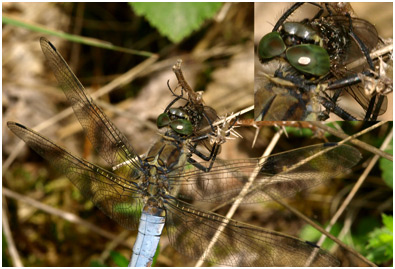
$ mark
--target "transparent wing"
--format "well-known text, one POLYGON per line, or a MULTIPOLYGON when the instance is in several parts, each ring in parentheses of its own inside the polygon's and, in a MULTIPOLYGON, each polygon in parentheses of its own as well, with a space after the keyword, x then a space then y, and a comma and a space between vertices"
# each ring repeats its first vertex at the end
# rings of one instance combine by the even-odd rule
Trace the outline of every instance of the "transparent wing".
POLYGON ((72 107, 86 134, 100 156, 112 167, 127 161, 126 165, 117 170, 117 174, 121 174, 126 178, 132 178, 136 176, 135 174, 129 174, 136 171, 135 167, 140 167, 140 161, 139 157, 126 138, 108 118, 100 108, 95 104, 78 79, 71 70, 63 58, 52 44, 44 38, 40 38, 40 42, 42 50, 50 65, 59 83, 72 107))
MULTIPOLYGON (((354 33, 358 36, 367 49, 370 51, 376 47, 378 43, 379 39, 377 31, 374 25, 365 20, 357 18, 352 18, 352 25, 354 33)), ((346 58, 347 62, 351 62, 355 60, 364 56, 358 44, 353 40, 353 41, 348 51, 348 54, 346 58)), ((335 16, 335 20, 336 20, 348 29, 350 22, 348 18, 344 16, 339 17, 335 16)))
POLYGON ((139 219, 141 214, 142 202, 139 191, 136 184, 132 181, 127 180, 116 175, 84 160, 76 157, 36 132, 17 123, 12 122, 8 122, 7 125, 12 132, 25 141, 28 146, 44 158, 60 172, 66 175, 81 192, 84 196, 88 198, 108 216, 127 229, 133 230, 138 227, 139 219))
MULTIPOLYGON (((182 168, 185 171, 178 173, 177 169, 168 176, 170 185, 177 191, 180 198, 197 200, 217 203, 228 202, 234 197, 238 195, 250 177, 255 175, 254 184, 248 189, 248 193, 243 200, 244 203, 252 203, 270 200, 274 197, 278 198, 291 196, 300 191, 317 185, 322 183, 345 172, 354 165, 361 159, 361 155, 359 151, 351 146, 345 145, 336 146, 336 143, 329 143, 310 146, 272 155, 266 158, 261 164, 259 159, 252 159, 225 161, 217 161, 209 172, 204 172, 190 165, 182 168)), ((173 195, 177 195, 174 191, 173 195)))
POLYGON ((244 223, 226 219, 219 215, 212 213, 198 210, 186 203, 173 199, 168 199, 166 202, 166 227, 169 239, 173 247, 183 254, 196 259, 200 258, 207 249, 213 237, 217 232, 221 224, 226 220, 228 224, 219 234, 218 239, 211 250, 205 258, 205 260, 217 264, 221 264, 233 266, 297 266, 306 266, 306 263, 312 253, 316 251, 317 253, 310 266, 339 266, 339 261, 331 255, 315 246, 284 234, 249 225, 244 223))
MULTIPOLYGON (((355 85, 357 86, 347 87, 346 90, 361 106, 365 111, 368 109, 371 99, 374 96, 368 96, 366 95, 364 87, 361 85, 355 85)), ((378 115, 381 115, 385 113, 387 109, 388 104, 388 100, 387 96, 382 95, 381 97, 382 99, 383 100, 379 101, 380 95, 376 95, 375 98, 374 106, 373 111, 375 111, 377 106, 380 104, 380 107, 378 115)))
MULTIPOLYGON (((372 98, 375 97, 373 108, 372 112, 376 110, 378 105, 380 105, 380 109, 378 109, 378 115, 381 115, 386 112, 388 104, 388 100, 387 96, 383 95, 372 95, 366 94, 364 83, 360 83, 352 86, 344 87, 344 88, 360 105, 366 112, 370 104, 372 98)), ((355 75, 354 71, 352 70, 341 69, 336 71, 335 74, 336 79, 341 80, 349 75, 355 75)))
MULTIPOLYGON (((352 22, 353 30, 355 34, 367 48, 369 52, 377 46, 379 39, 377 31, 374 25, 365 20, 357 18, 352 18, 352 22)), ((368 109, 369 104, 372 97, 366 95, 364 87, 361 85, 354 86, 345 88, 349 94, 362 106, 365 111, 368 109)), ((356 41, 352 39, 349 47, 345 56, 341 62, 345 65, 359 59, 364 59, 365 57, 359 46, 356 41)), ((336 76, 339 77, 345 74, 354 74, 354 73, 369 69, 367 62, 365 64, 353 69, 349 70, 345 69, 346 70, 335 71, 336 76)), ((374 104, 373 112, 375 110, 376 106, 380 103, 379 115, 382 115, 387 109, 387 105, 388 101, 386 96, 382 96, 383 100, 379 101, 378 95, 374 104)), ((349 18, 342 16, 333 16, 334 21, 341 24, 345 29, 349 29, 350 22, 349 18)))

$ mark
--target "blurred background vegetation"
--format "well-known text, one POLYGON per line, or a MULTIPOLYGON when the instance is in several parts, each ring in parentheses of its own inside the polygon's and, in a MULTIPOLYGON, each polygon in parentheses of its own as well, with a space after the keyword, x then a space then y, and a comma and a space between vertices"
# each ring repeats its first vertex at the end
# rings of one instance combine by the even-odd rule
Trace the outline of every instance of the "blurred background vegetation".
MULTIPOLYGON (((3 209, 17 250, 24 266, 122 266, 129 260, 136 233, 125 230, 103 214, 79 193, 64 175, 60 175, 37 155, 26 147, 17 150, 19 140, 4 127, 8 120, 17 121, 31 128, 47 122, 40 132, 73 153, 105 167, 105 163, 97 156, 84 136, 74 115, 48 123, 50 119, 69 107, 43 57, 38 40, 43 35, 55 45, 86 88, 93 94, 109 83, 115 86, 97 101, 111 119, 126 136, 138 152, 143 154, 157 137, 156 118, 172 99, 166 84, 167 80, 174 89, 176 80, 171 68, 178 58, 182 58, 184 75, 191 86, 197 91, 204 91, 203 97, 207 105, 214 107, 221 116, 253 105, 253 51, 254 5, 250 3, 226 3, 198 7, 206 16, 192 15, 189 7, 160 7, 162 18, 156 17, 152 7, 132 6, 126 3, 3 3, 3 93, 3 187, 22 196, 3 199, 3 209), (51 213, 24 198, 31 198, 58 211, 51 213), (185 23, 189 17, 191 25, 185 28, 175 27, 185 23), (75 217, 79 217, 96 227, 89 227, 75 217), (156 25, 162 25, 165 29, 157 29, 156 25)), ((383 173, 388 173, 390 164, 376 165, 337 225, 337 229, 350 236, 353 248, 366 255, 373 255, 367 246, 368 238, 378 238, 389 221, 382 213, 392 217, 392 187, 385 183, 383 173)), ((304 192, 296 197, 285 199, 288 203, 319 223, 325 225, 363 171, 372 154, 362 150, 364 158, 345 178, 338 178, 310 192, 304 192)), ((242 206, 235 215, 235 219, 313 241, 316 235, 302 220, 274 202, 242 206)), ((260 156, 278 129, 274 127, 262 127, 253 149, 251 146, 256 130, 250 123, 237 129, 244 138, 224 143, 220 158, 234 159, 260 156)), ((287 129, 288 137, 283 135, 275 148, 275 153, 325 141, 339 141, 339 139, 319 131, 296 127, 287 129)), ((195 261, 179 254, 170 246, 166 236, 162 236, 156 266, 194 266, 195 261)), ((363 135, 360 139, 378 148, 392 128, 391 122, 363 135)), ((366 127, 361 123, 340 123, 336 125, 350 135, 366 127)), ((339 248, 334 254, 346 265, 363 265, 339 248)), ((8 243, 3 232, 3 266, 12 266, 8 243)), ((390 261, 381 259, 381 265, 389 265, 390 261)), ((380 240, 369 243, 375 249, 380 240)), ((252 119, 252 112, 241 118, 252 119)), ((227 207, 217 212, 225 215, 227 207)))

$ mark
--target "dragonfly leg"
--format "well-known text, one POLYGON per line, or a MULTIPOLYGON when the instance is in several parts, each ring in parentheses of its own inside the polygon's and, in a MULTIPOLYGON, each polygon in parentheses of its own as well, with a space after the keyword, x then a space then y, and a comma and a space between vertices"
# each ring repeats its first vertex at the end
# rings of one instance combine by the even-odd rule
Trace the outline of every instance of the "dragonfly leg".
POLYGON ((219 150, 220 146, 215 143, 211 151, 210 156, 206 156, 195 148, 195 147, 192 146, 190 149, 191 151, 191 153, 193 153, 201 158, 206 161, 210 161, 209 165, 210 166, 206 167, 200 163, 199 163, 191 157, 188 157, 188 162, 190 163, 200 170, 201 170, 205 172, 209 172, 211 169, 214 163, 219 150))
POLYGON ((371 59, 369 50, 365 44, 363 42, 354 32, 352 24, 352 19, 349 13, 346 13, 347 18, 348 16, 349 22, 349 33, 348 33, 355 41, 358 45, 361 51, 364 55, 369 66, 371 70, 374 70, 374 65, 372 59, 371 59))
POLYGON ((203 113, 202 113, 204 117, 207 121, 209 124, 212 131, 215 132, 215 129, 212 123, 212 122, 208 116, 204 111, 203 113))
MULTIPOLYGON (((370 56, 370 52, 366 45, 362 42, 362 41, 354 32, 352 24, 352 20, 351 16, 347 12, 346 16, 349 18, 350 24, 349 35, 353 38, 358 45, 365 57, 370 69, 373 70, 375 69, 374 66, 373 62, 370 56)), ((373 113, 373 109, 375 105, 376 99, 375 95, 370 100, 366 115, 365 116, 365 121, 369 120, 376 120, 377 118, 378 111, 380 111, 381 106, 383 98, 382 97, 378 103, 378 104, 373 113), (371 115, 373 117, 370 119, 371 115)))
MULTIPOLYGON (((329 83, 327 89, 332 90, 337 89, 336 93, 332 99, 335 104, 337 99, 344 88, 357 84, 362 83, 361 77, 357 73, 344 78, 333 81, 329 83)), ((383 102, 384 96, 377 101, 376 100, 376 96, 373 96, 370 100, 365 114, 364 121, 376 120, 381 108, 383 102)), ((368 70, 362 72, 363 75, 374 78, 375 74, 372 71, 368 70)))
POLYGON ((174 97, 175 95, 175 99, 166 107, 165 112, 167 112, 171 107, 171 106, 179 100, 181 99, 188 100, 183 97, 184 93, 183 92, 183 88, 181 88, 181 93, 179 95, 174 92, 171 88, 169 84, 169 79, 167 82, 168 88, 172 94, 174 97))
POLYGON ((326 108, 326 110, 335 114, 344 120, 351 121, 355 121, 358 120, 346 111, 337 105, 336 104, 331 98, 327 98, 319 96, 320 103, 326 108))
POLYGON ((220 146, 215 143, 214 144, 210 152, 210 154, 211 155, 207 156, 198 150, 196 149, 197 143, 194 144, 194 145, 189 148, 190 152, 198 156, 204 160, 206 161, 210 161, 214 156, 215 159, 215 156, 218 152, 218 150, 220 146))
POLYGON ((376 104, 376 106, 371 119, 369 120, 376 121, 378 116, 380 112, 381 107, 384 101, 385 96, 383 95, 379 95, 379 99, 376 104))

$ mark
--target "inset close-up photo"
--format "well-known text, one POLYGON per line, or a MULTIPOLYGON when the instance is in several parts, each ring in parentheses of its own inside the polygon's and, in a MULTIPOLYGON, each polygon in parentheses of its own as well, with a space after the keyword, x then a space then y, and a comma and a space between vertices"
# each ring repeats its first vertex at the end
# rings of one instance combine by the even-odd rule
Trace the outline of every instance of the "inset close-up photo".
MULTIPOLYGON (((254 17, 254 3, 3 3, 3 53, 2 57, 3 113, 3 175, 3 266, 59 267, 78 266, 188 267, 213 266, 388 266, 393 263, 387 236, 392 224, 392 146, 393 122, 339 121, 326 123, 306 121, 254 121, 254 17)), ((287 65, 296 72, 282 78, 270 74, 270 81, 278 85, 286 81, 291 88, 297 86, 302 98, 306 89, 329 88, 335 75, 329 67, 328 78, 299 73, 295 67, 287 65)), ((367 68, 334 80, 351 89, 351 77, 358 81, 360 73, 380 83, 385 75, 371 77, 374 71, 367 68)), ((380 91, 372 103, 371 121, 389 102, 389 96, 380 91)), ((321 118, 335 113, 328 110, 306 112, 307 106, 298 110, 321 118)), ((339 108, 344 97, 341 91, 338 98, 327 92, 329 102, 339 108)), ((377 59, 361 47, 360 52, 375 63, 377 59)), ((309 23, 326 16, 318 13, 309 23)), ((325 90, 309 102, 325 96, 325 90)), ((388 63, 388 55, 382 55, 383 62, 388 63)), ((335 7, 325 6, 325 13, 335 7)), ((341 72, 346 70, 339 60, 341 72)))
POLYGON ((257 121, 270 120, 305 120, 309 121, 358 120, 370 121, 383 120, 392 120, 393 61, 392 57, 393 49, 392 34, 393 24, 392 3, 342 3, 338 2, 328 3, 255 3, 255 27, 254 34, 255 52, 254 117, 257 121))

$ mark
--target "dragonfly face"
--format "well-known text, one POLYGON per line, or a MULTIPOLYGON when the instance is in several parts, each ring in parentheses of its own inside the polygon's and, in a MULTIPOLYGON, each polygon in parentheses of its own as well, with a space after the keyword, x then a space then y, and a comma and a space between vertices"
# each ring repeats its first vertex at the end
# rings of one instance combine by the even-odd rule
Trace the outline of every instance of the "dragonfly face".
POLYGON ((157 127, 160 129, 167 127, 171 129, 175 133, 185 138, 202 134, 202 128, 207 133, 211 132, 214 128, 212 125, 218 118, 215 110, 210 107, 206 106, 201 106, 197 107, 188 103, 186 105, 175 108, 173 107, 167 108, 163 113, 158 116, 157 121, 157 127))
MULTIPOLYGON (((176 98, 166 107, 165 111, 158 116, 157 121, 157 127, 161 129, 166 127, 170 130, 167 133, 168 136, 174 137, 178 140, 187 140, 192 141, 191 148, 197 153, 195 150, 198 145, 202 145, 213 155, 212 158, 215 159, 215 155, 220 152, 220 143, 212 142, 210 139, 216 131, 213 125, 214 122, 219 119, 216 111, 211 107, 204 104, 201 96, 193 91, 183 77, 180 67, 181 62, 177 62, 173 69, 179 81, 179 86, 181 89, 181 94, 177 95, 169 86, 170 91, 176 98), (184 101, 183 105, 175 107, 175 104, 179 101, 184 101), (184 97, 184 92, 186 93, 187 97, 184 97)), ((202 155, 198 155, 206 160, 209 160, 202 155)))
MULTIPOLYGON (((364 83, 359 80, 346 79, 349 77, 356 78, 359 72, 366 72, 373 76, 374 65, 369 55, 372 49, 378 45, 378 35, 374 25, 362 19, 350 17, 351 9, 350 4, 340 7, 327 4, 321 6, 317 4, 309 4, 317 7, 318 11, 311 19, 307 18, 300 21, 287 21, 290 15, 303 5, 303 3, 296 3, 279 19, 272 31, 261 38, 257 49, 257 53, 262 65, 272 65, 273 61, 278 62, 280 67, 267 74, 275 78, 284 79, 291 82, 296 90, 285 87, 284 94, 277 94, 270 89, 274 86, 257 86, 256 91, 267 91, 270 98, 263 102, 255 98, 257 111, 255 117, 259 120, 322 120, 328 117, 328 112, 335 112, 327 107, 332 106, 337 106, 338 95, 347 91, 362 107, 366 112, 365 118, 371 118, 372 110, 376 110, 374 117, 382 114, 386 111, 387 101, 385 96, 372 100, 371 96, 366 94, 364 83), (289 99, 288 106, 284 105, 283 112, 279 113, 275 111, 271 112, 270 108, 275 106, 267 106, 267 101, 281 96, 282 99, 289 99), (317 101, 321 103, 327 108, 325 112, 313 111, 307 106, 314 105, 317 101), (333 91, 332 87, 326 84, 341 84, 343 91, 339 90, 331 96, 325 92, 333 91), (363 64, 352 68, 347 66, 358 59, 365 59, 363 64), (287 96, 297 97, 295 101, 287 96), (304 113, 298 113, 297 110, 304 110, 304 113), (317 100, 307 101, 309 97, 317 100)), ((338 115, 346 120, 353 120, 357 119, 346 113, 338 115)), ((270 79, 265 83, 281 85, 270 79)))
MULTIPOLYGON (((211 161, 208 168, 206 160, 200 163, 193 160, 192 156, 198 152, 193 144, 200 129, 200 122, 205 116, 196 121, 195 116, 202 114, 190 105, 173 109, 172 104, 165 110, 166 116, 160 116, 159 126, 167 126, 168 130, 150 149, 145 156, 140 157, 124 136, 93 101, 52 44, 41 37, 41 47, 55 75, 73 108, 87 136, 96 150, 113 169, 109 171, 71 154, 41 135, 15 122, 8 122, 8 127, 29 146, 70 179, 83 195, 90 199, 104 213, 126 229, 133 230, 137 228, 142 212, 154 217, 165 217, 168 237, 173 247, 181 253, 194 258, 204 257, 204 259, 213 263, 244 266, 278 266, 285 265, 304 266, 309 259, 312 266, 325 266, 338 265, 337 259, 313 245, 283 234, 227 219, 220 215, 198 209, 180 199, 191 199, 209 202, 232 202, 244 187, 246 181, 253 173, 255 178, 254 184, 250 186, 245 197, 245 203, 260 202, 292 195, 299 191, 312 187, 346 171, 360 160, 361 156, 358 150, 348 145, 326 144, 314 145, 267 157, 263 162, 260 158, 228 161, 211 161), (190 123, 178 128, 177 121, 181 119, 190 123), (212 242, 213 234, 217 234, 217 241, 212 242), (210 245, 212 250, 208 251, 210 245)), ((196 96, 191 99, 196 105, 199 100, 196 96)), ((179 84, 183 84, 183 80, 178 77, 179 84)), ((208 160, 212 160, 214 154, 210 154, 208 160)), ((208 138, 202 135, 203 140, 208 138)))
POLYGON ((303 73, 319 77, 326 75, 331 69, 336 70, 349 62, 354 60, 363 56, 361 49, 357 47, 349 33, 350 31, 354 31, 369 51, 377 45, 378 39, 377 31, 373 25, 366 21, 361 19, 348 17, 343 13, 348 14, 337 10, 338 14, 334 14, 335 11, 327 7, 329 15, 324 16, 318 15, 323 13, 323 7, 318 6, 320 9, 313 19, 306 19, 299 22, 285 22, 279 25, 279 23, 287 18, 283 16, 276 25, 272 32, 262 37, 258 50, 260 59, 263 61, 269 60, 274 57, 279 56, 284 52, 287 59, 294 68, 303 73), (273 53, 273 48, 282 47, 282 51, 277 48, 277 53, 273 53), (278 24, 281 29, 276 29, 278 24))
POLYGON ((284 23, 280 32, 272 32, 266 35, 260 40, 258 48, 258 54, 261 61, 269 60, 285 53, 285 57, 292 67, 301 72, 315 76, 324 76, 329 72, 330 66, 330 57, 328 51, 323 48, 323 40, 314 29, 305 24, 296 22, 288 22, 284 23))

